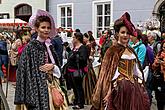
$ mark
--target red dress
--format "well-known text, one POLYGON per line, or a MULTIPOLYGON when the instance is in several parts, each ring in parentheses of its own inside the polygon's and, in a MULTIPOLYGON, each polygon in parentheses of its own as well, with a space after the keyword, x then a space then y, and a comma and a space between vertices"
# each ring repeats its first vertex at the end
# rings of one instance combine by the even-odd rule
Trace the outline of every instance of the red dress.
POLYGON ((15 66, 10 65, 9 74, 9 81, 14 82, 16 82, 16 73, 17 67, 15 66))

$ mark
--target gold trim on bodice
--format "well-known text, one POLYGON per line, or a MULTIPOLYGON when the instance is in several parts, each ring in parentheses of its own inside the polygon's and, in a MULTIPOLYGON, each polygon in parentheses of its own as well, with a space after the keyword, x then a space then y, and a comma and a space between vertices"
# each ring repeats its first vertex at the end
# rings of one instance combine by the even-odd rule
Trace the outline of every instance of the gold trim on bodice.
POLYGON ((127 59, 122 59, 119 61, 118 70, 119 74, 120 72, 120 77, 119 75, 118 80, 122 80, 124 78, 128 80, 134 81, 132 80, 134 80, 133 75, 134 77, 133 71, 136 61, 136 59, 129 60, 127 59))

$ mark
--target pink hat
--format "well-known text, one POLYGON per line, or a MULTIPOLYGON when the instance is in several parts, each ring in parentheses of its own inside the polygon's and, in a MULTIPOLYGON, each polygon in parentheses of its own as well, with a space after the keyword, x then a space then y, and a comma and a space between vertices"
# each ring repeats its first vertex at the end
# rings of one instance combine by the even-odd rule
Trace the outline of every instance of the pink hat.
POLYGON ((38 8, 37 12, 32 15, 29 20, 28 25, 32 28, 36 27, 34 25, 36 21, 37 17, 42 16, 48 16, 50 18, 51 22, 51 31, 49 37, 54 37, 56 34, 56 30, 54 20, 52 16, 51 16, 49 12, 39 9, 38 8))

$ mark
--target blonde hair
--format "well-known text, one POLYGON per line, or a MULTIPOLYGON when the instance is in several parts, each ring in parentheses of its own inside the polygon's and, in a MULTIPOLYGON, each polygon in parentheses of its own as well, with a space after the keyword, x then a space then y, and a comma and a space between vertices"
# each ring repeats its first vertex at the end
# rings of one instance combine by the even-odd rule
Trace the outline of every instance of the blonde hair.
POLYGON ((29 35, 25 35, 21 38, 23 39, 24 38, 27 44, 31 39, 29 35))

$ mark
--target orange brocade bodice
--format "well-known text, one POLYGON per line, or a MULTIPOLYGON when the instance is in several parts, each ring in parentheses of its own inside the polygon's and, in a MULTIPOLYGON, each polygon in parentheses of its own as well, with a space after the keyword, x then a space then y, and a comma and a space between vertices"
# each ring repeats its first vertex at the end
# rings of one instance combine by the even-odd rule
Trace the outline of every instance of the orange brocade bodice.
POLYGON ((120 77, 119 75, 118 80, 122 80, 124 78, 128 80, 133 80, 134 78, 133 79, 134 73, 134 71, 133 73, 136 61, 136 59, 130 59, 132 60, 125 59, 121 59, 119 62, 118 69, 119 74, 120 72, 120 77))

